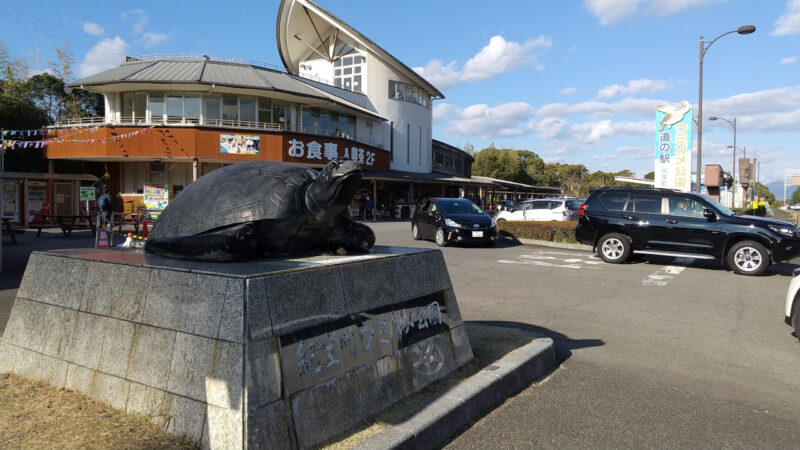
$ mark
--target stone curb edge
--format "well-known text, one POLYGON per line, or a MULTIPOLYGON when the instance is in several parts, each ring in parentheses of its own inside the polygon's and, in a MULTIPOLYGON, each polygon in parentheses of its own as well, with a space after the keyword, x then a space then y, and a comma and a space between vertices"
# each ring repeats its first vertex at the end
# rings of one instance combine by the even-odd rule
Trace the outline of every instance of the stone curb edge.
POLYGON ((530 239, 517 239, 521 244, 528 245, 534 245, 550 247, 557 248, 579 250, 592 252, 593 250, 592 246, 576 243, 559 243, 547 241, 530 239))
POLYGON ((364 449, 416 449, 437 448, 468 428, 476 419, 498 405, 507 398, 518 393, 555 366, 554 344, 551 338, 539 338, 506 355, 501 359, 461 382, 445 394, 435 399, 425 407, 403 422, 396 424, 358 444, 355 448, 364 449))

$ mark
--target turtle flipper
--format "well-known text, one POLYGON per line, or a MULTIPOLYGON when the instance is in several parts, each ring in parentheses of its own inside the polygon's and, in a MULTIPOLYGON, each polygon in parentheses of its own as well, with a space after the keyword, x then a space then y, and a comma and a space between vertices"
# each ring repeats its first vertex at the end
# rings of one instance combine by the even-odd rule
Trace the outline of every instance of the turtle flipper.
POLYGON ((214 261, 229 262, 246 260, 258 257, 256 227, 253 222, 247 222, 229 227, 215 230, 208 233, 187 236, 150 240, 146 241, 145 250, 150 253, 170 258, 177 259, 200 261, 214 261))
POLYGON ((328 241, 330 248, 338 248, 340 247, 349 252, 365 253, 371 249, 375 241, 375 236, 373 230, 367 226, 353 221, 351 217, 343 215, 336 218, 334 224, 333 231, 328 241))

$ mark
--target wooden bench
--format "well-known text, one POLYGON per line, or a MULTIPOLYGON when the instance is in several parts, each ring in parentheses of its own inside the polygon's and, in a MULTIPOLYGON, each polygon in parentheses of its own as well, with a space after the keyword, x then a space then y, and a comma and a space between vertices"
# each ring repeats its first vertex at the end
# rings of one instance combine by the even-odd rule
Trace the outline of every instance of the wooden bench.
POLYGON ((37 229, 36 237, 39 238, 43 228, 60 228, 64 236, 69 237, 74 229, 90 229, 94 235, 95 228, 92 216, 83 214, 73 215, 41 214, 37 215, 51 220, 55 223, 45 223, 44 221, 30 222, 29 227, 33 229, 37 229))

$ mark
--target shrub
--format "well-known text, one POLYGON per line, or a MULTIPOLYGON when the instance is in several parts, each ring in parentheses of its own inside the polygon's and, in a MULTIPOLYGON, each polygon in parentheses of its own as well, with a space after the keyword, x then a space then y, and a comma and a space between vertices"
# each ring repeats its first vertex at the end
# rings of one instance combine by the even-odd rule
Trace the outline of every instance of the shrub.
POLYGON ((557 221, 543 222, 502 221, 497 224, 500 233, 506 235, 519 239, 531 239, 562 243, 577 243, 574 232, 578 221, 565 221, 561 222, 557 221))

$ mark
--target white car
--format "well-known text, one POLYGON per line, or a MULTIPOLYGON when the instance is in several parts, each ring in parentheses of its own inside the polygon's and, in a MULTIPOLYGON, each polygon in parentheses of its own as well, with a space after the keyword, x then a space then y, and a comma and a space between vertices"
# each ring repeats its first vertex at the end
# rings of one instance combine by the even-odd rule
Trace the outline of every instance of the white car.
POLYGON ((800 268, 794 270, 793 274, 793 278, 790 283, 786 298, 785 322, 789 325, 793 327, 796 337, 800 340, 800 268))
POLYGON ((528 200, 515 204, 511 209, 502 211, 498 213, 495 220, 498 222, 503 221, 563 221, 568 220, 570 216, 570 212, 567 207, 566 202, 570 199, 560 198, 545 198, 541 199, 534 199, 528 200))

